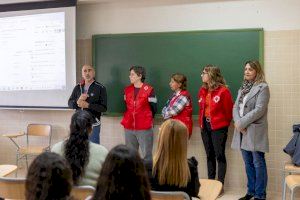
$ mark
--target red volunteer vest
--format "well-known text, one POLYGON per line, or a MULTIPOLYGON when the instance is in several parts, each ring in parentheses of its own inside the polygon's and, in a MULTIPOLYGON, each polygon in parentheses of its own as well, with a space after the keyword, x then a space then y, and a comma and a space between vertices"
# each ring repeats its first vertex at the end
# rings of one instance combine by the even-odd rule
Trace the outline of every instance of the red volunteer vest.
MULTIPOLYGON (((220 86, 211 92, 210 105, 210 122, 212 130, 217 130, 229 126, 232 119, 232 116, 233 102, 231 94, 228 88, 224 86, 220 86)), ((202 129, 203 127, 203 119, 204 117, 206 96, 208 92, 207 88, 201 87, 198 94, 199 112, 199 124, 202 129)))
POLYGON ((124 116, 121 122, 125 129, 134 130, 147 130, 151 128, 153 124, 153 120, 151 108, 148 99, 153 89, 150 85, 143 83, 143 84, 138 93, 136 97, 136 99, 134 99, 134 88, 133 84, 129 86, 126 87, 124 91, 126 100, 125 99, 126 105, 126 110, 124 114, 124 116))
POLYGON ((192 134, 193 125, 192 114, 192 102, 191 97, 188 91, 184 90, 182 90, 179 95, 172 98, 170 102, 170 106, 173 106, 174 103, 179 96, 180 95, 186 96, 188 98, 189 102, 189 103, 185 105, 185 106, 181 112, 175 116, 172 117, 172 119, 176 119, 181 121, 182 122, 187 126, 189 134, 189 138, 192 134))

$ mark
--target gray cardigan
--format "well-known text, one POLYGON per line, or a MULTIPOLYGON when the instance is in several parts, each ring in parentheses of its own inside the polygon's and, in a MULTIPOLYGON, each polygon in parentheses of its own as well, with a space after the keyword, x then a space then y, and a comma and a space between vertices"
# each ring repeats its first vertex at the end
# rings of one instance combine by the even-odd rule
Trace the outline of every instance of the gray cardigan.
POLYGON ((241 149, 249 151, 269 152, 268 129, 268 123, 267 118, 268 104, 270 96, 269 88, 266 83, 260 83, 253 86, 248 94, 244 108, 244 116, 240 117, 239 112, 239 103, 238 101, 241 94, 241 90, 238 91, 238 95, 233 108, 233 119, 235 124, 242 129, 246 128, 246 133, 241 136, 241 133, 235 128, 232 142, 231 147, 234 149, 241 149))

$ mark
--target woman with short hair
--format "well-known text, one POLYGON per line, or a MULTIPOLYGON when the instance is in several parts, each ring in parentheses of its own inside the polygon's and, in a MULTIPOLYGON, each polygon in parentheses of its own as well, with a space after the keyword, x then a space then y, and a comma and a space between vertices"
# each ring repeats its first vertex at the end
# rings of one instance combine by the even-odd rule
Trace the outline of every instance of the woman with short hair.
POLYGON ((187 126, 188 130, 189 138, 191 137, 192 133, 193 126, 192 113, 192 99, 188 91, 187 90, 187 79, 185 75, 178 73, 176 73, 171 76, 171 79, 169 85, 172 91, 174 92, 167 102, 162 111, 163 118, 166 119, 172 118, 173 119, 177 119, 181 121, 187 126))

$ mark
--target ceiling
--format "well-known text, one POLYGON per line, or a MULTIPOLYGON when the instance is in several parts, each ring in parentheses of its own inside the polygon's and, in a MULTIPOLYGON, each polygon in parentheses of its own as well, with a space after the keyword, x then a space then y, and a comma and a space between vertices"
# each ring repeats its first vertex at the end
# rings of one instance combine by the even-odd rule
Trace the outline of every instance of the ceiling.
MULTIPOLYGON (((79 4, 96 3, 101 3, 118 2, 135 1, 141 1, 139 0, 77 0, 79 4)), ((50 0, 0 0, 0 4, 7 4, 16 3, 27 2, 44 1, 52 1, 50 0)), ((190 0, 188 1, 199 2, 215 2, 220 1, 218 2, 231 1, 237 1, 235 0, 190 0)), ((171 2, 173 0, 168 0, 171 2)), ((149 1, 153 1, 151 0, 146 0, 149 1)), ((238 0, 241 1, 243 0, 238 0)), ((174 0, 175 1, 177 0, 174 0)))

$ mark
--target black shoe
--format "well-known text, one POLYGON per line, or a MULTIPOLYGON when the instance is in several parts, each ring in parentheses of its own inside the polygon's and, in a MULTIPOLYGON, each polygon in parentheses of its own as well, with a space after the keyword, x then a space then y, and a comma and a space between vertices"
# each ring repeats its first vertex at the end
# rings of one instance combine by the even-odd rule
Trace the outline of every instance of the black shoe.
POLYGON ((224 187, 222 187, 220 194, 219 193, 218 198, 222 197, 224 194, 224 187))
POLYGON ((250 200, 254 197, 252 195, 246 194, 245 196, 239 199, 240 200, 250 200))
POLYGON ((265 200, 267 199, 255 198, 253 199, 256 200, 265 200))

